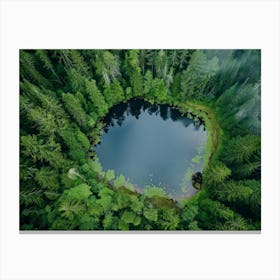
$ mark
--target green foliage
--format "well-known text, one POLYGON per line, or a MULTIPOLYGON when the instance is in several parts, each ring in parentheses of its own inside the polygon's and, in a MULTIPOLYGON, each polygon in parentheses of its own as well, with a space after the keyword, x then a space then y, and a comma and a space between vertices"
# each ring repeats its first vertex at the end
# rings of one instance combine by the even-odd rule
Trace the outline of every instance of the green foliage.
POLYGON ((223 201, 233 202, 238 201, 246 201, 248 198, 252 193, 252 189, 243 185, 242 182, 230 181, 225 183, 218 187, 217 188, 215 192, 220 200, 223 201))
POLYGON ((61 80, 57 74, 54 66, 53 65, 51 60, 49 56, 48 55, 48 51, 44 50, 36 50, 35 52, 36 56, 38 56, 41 61, 43 65, 43 68, 50 71, 51 72, 53 76, 56 80, 57 81, 61 83, 61 80))
POLYGON ((108 84, 118 79, 120 75, 119 63, 116 56, 115 56, 109 51, 105 51, 107 50, 101 51, 102 50, 96 52, 94 65, 96 73, 99 77, 103 79, 103 83, 108 84))
POLYGON ((240 163, 249 160, 251 156, 260 152, 261 146, 261 140, 259 136, 255 135, 247 135, 243 137, 239 136, 232 139, 228 142, 224 148, 222 156, 222 159, 226 162, 230 164, 233 163, 240 163))
POLYGON ((199 163, 201 159, 201 156, 197 155, 193 158, 192 157, 192 162, 195 163, 199 163))
POLYGON ((82 107, 79 101, 73 94, 69 93, 65 94, 65 93, 62 94, 62 98, 65 107, 68 112, 82 129, 86 129, 88 126, 88 121, 89 121, 88 117, 86 113, 82 107))
POLYGON ((61 202, 59 207, 57 211, 61 212, 61 217, 63 217, 67 219, 72 220, 77 216, 81 216, 81 215, 84 211, 84 205, 79 201, 69 200, 71 199, 66 199, 61 202))
POLYGON ((53 136, 57 130, 58 128, 55 120, 55 116, 50 113, 46 110, 40 107, 36 107, 38 108, 33 108, 29 110, 28 118, 34 123, 34 128, 35 126, 38 130, 40 134, 48 135, 53 136))
POLYGON ((145 96, 149 96, 152 92, 153 86, 153 76, 151 72, 151 71, 148 70, 145 74, 144 79, 144 86, 143 93, 145 96))
POLYGON ((34 162, 39 161, 43 163, 45 161, 49 163, 52 166, 56 168, 61 168, 65 167, 65 162, 62 155, 61 150, 61 146, 57 143, 55 142, 53 138, 49 138, 47 142, 44 143, 42 139, 38 139, 36 135, 29 135, 25 136, 22 136, 21 138, 22 154, 26 156, 31 158, 34 162))
POLYGON ((188 225, 192 222, 193 222, 197 215, 199 209, 197 204, 193 205, 192 204, 188 205, 188 204, 183 208, 182 217, 182 221, 188 225))
POLYGON ((50 88, 51 86, 50 82, 37 70, 36 64, 36 60, 34 56, 28 52, 21 49, 20 54, 20 76, 24 79, 30 80, 32 82, 36 83, 36 84, 44 87, 45 88, 50 88))
POLYGON ((209 187, 214 187, 218 184, 222 183, 223 182, 231 175, 231 171, 224 163, 220 162, 214 162, 210 164, 209 164, 203 174, 203 180, 205 181, 205 185, 209 187))
POLYGON ((72 68, 68 71, 67 72, 67 78, 69 82, 69 87, 72 92, 80 92, 84 93, 85 91, 85 83, 86 79, 76 70, 73 68, 72 68))
POLYGON ((108 106, 105 101, 104 97, 99 90, 96 85, 96 84, 95 80, 85 80, 86 94, 88 98, 92 103, 95 106, 91 108, 91 109, 96 111, 99 116, 103 116, 107 111, 108 110, 108 106))
POLYGON ((162 210, 162 215, 163 221, 160 222, 163 229, 166 230, 175 230, 177 229, 180 222, 180 217, 176 210, 174 209, 167 209, 167 208, 162 210))
POLYGON ((155 222, 158 220, 158 213, 157 209, 149 209, 148 208, 144 209, 144 213, 143 211, 144 216, 148 221, 155 222))
POLYGON ((218 224, 223 223, 234 218, 234 211, 217 201, 212 200, 208 198, 205 199, 202 199, 199 203, 198 223, 199 227, 200 227, 204 229, 214 229, 216 228, 218 224))
POLYGON ((81 74, 87 77, 89 77, 90 76, 89 71, 89 67, 86 62, 85 62, 83 57, 80 53, 79 50, 69 50, 69 53, 72 64, 75 69, 81 74))
POLYGON ((97 202, 101 207, 102 205, 103 210, 105 214, 109 211, 110 211, 111 207, 112 207, 113 195, 114 192, 108 188, 106 187, 105 187, 101 189, 99 193, 100 199, 97 200, 97 202))
MULTIPOLYGON (((261 226, 261 125, 260 102, 261 98, 260 65, 260 50, 78 50, 20 50, 20 230, 228 230, 259 230, 261 226), (104 171, 99 161, 91 147, 99 143, 105 123, 105 114, 116 104, 132 98, 142 98, 154 104, 161 103, 176 107, 183 113, 198 121, 198 117, 204 120, 208 138, 204 155, 202 190, 192 197, 176 203, 160 188, 154 186, 146 188, 143 193, 135 192, 134 187, 123 175, 116 176, 113 170, 104 171)), ((182 181, 182 189, 186 190, 194 171, 189 167, 182 181)), ((192 163, 202 162, 202 152, 198 150, 198 155, 192 159, 192 163)))
POLYGON ((90 147, 90 144, 88 139, 86 135, 82 132, 81 132, 79 128, 73 129, 68 128, 67 130, 61 130, 60 134, 64 142, 68 148, 68 154, 70 158, 77 161, 84 162, 86 157, 86 155, 90 147))
POLYGON ((198 222, 196 221, 191 222, 188 226, 188 229, 192 231, 197 231, 202 229, 198 227, 198 222))
POLYGON ((107 104, 109 104, 109 106, 111 106, 120 102, 124 99, 124 92, 119 82, 117 81, 115 81, 110 84, 111 85, 106 85, 105 88, 104 93, 107 104))
POLYGON ((168 70, 168 61, 167 52, 163 50, 159 50, 155 58, 155 69, 156 75, 159 79, 163 79, 166 77, 168 70))
POLYGON ((128 211, 126 209, 126 212, 125 210, 121 216, 121 221, 122 221, 127 224, 132 224, 136 226, 140 224, 141 222, 141 218, 138 217, 134 212, 128 211))
POLYGON ((248 230, 249 228, 249 227, 245 219, 239 216, 235 216, 235 217, 231 219, 226 221, 226 222, 218 224, 217 225, 215 229, 220 230, 228 230, 232 231, 237 230, 248 230))
POLYGON ((58 190, 60 186, 59 175, 56 170, 49 167, 42 167, 41 169, 36 172, 35 179, 44 189, 51 190, 58 190))
POLYGON ((88 199, 88 197, 93 193, 90 190, 90 186, 89 186, 86 184, 81 184, 77 186, 70 189, 64 192, 67 192, 67 197, 72 200, 82 201, 88 199))
POLYGON ((141 69, 139 65, 139 60, 138 55, 139 51, 137 50, 129 50, 126 52, 126 56, 124 62, 124 69, 129 81, 129 83, 132 89, 132 94, 135 96, 141 96, 143 91, 143 79, 141 73, 141 69))
POLYGON ((99 219, 89 216, 91 215, 85 214, 80 218, 79 230, 96 230, 100 228, 100 223, 99 219))
POLYGON ((114 182, 114 186, 117 188, 122 187, 120 186, 125 186, 126 182, 126 180, 124 176, 124 175, 121 174, 117 177, 116 178, 114 182))
POLYGON ((140 200, 137 196, 132 195, 131 197, 130 195, 130 205, 129 205, 132 210, 137 213, 141 213, 144 206, 144 202, 140 200))
POLYGON ((144 189, 144 195, 149 198, 156 196, 161 197, 165 197, 166 195, 163 189, 159 187, 149 187, 149 186, 144 189))
POLYGON ((112 210, 114 211, 118 211, 122 209, 127 208, 130 206, 130 199, 129 195, 126 192, 122 191, 118 191, 120 192, 116 192, 113 197, 113 201, 111 207, 112 210))
POLYGON ((114 179, 115 178, 115 174, 114 170, 108 170, 105 175, 106 180, 110 181, 114 179))
POLYGON ((152 88, 151 95, 161 101, 167 101, 168 99, 168 90, 163 80, 161 79, 154 79, 152 84, 152 88))
POLYGON ((100 217, 103 213, 103 208, 101 204, 100 206, 100 202, 99 204, 96 199, 92 197, 90 197, 90 198, 87 202, 87 210, 88 214, 94 217, 100 217))
POLYGON ((102 171, 102 167, 100 162, 98 158, 96 156, 94 160, 89 161, 89 165, 92 170, 96 173, 101 176, 103 176, 104 172, 102 171))
POLYGON ((20 193, 20 203, 25 206, 27 207, 30 206, 37 206, 41 207, 44 203, 43 197, 42 196, 43 194, 41 190, 39 189, 34 189, 36 188, 29 190, 22 190, 20 193))
POLYGON ((260 94, 261 86, 259 80, 255 83, 248 83, 248 79, 241 84, 236 83, 231 87, 225 90, 225 91, 215 102, 220 116, 221 114, 220 122, 221 126, 226 130, 233 136, 244 136, 248 134, 260 135, 260 123, 261 119, 260 112, 260 94))
POLYGON ((181 87, 183 94, 183 98, 192 98, 194 97, 198 99, 202 99, 206 97, 205 91, 208 85, 215 76, 218 71, 218 61, 217 57, 213 57, 209 62, 205 54, 202 50, 196 50, 192 55, 187 69, 182 72, 181 81, 181 87))

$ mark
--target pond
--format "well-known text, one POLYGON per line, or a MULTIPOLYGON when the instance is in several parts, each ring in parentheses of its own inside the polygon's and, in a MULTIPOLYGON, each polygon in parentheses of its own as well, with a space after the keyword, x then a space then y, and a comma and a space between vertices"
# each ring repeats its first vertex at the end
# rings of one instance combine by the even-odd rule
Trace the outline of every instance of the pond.
POLYGON ((110 169, 114 170, 116 175, 123 174, 127 180, 132 183, 137 191, 142 192, 145 187, 154 186, 160 187, 175 200, 179 200, 183 197, 188 197, 194 194, 197 190, 192 187, 191 178, 193 173, 202 171, 206 140, 206 132, 202 120, 195 118, 195 122, 191 115, 182 115, 178 110, 165 105, 153 105, 140 99, 133 99, 128 102, 119 104, 113 107, 105 118, 105 125, 100 144, 93 147, 102 165, 104 172, 110 169))

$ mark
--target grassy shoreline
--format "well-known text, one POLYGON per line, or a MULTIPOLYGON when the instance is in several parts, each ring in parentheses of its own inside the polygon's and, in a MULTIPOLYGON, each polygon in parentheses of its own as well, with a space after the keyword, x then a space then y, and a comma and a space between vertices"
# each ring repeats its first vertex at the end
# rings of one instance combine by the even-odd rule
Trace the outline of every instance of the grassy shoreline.
MULTIPOLYGON (((214 158, 219 146, 221 139, 222 131, 219 125, 214 112, 213 112, 212 108, 207 105, 193 101, 188 101, 187 103, 183 104, 179 102, 164 102, 161 100, 153 100, 155 99, 149 100, 147 97, 136 97, 136 98, 145 100, 152 104, 165 104, 171 107, 179 110, 182 114, 191 113, 196 117, 200 118, 204 121, 207 133, 207 137, 204 157, 203 164, 203 170, 206 169, 210 161, 214 158)), ((94 142, 101 141, 103 122, 103 117, 96 123, 98 131, 100 132, 95 135, 99 135, 98 140, 94 142)), ((130 101, 126 99, 121 102, 127 102, 130 101)), ((197 194, 192 195, 189 199, 197 194)), ((169 200, 171 198, 165 197, 169 200)))

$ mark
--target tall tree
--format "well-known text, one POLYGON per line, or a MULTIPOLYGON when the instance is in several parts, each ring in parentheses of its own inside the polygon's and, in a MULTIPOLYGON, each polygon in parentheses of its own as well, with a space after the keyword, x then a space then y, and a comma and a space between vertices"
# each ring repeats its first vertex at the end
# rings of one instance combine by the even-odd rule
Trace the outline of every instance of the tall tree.
POLYGON ((62 99, 64 103, 64 105, 69 114, 70 114, 77 123, 80 126, 84 129, 88 128, 88 121, 89 121, 88 117, 86 113, 83 109, 78 99, 76 99, 74 95, 70 93, 63 93, 62 95, 62 99))
POLYGON ((61 148, 60 144, 56 143, 53 138, 49 138, 46 142, 41 139, 38 139, 36 135, 29 135, 25 136, 21 136, 21 143, 22 151, 21 149, 22 154, 28 157, 34 161, 34 162, 38 161, 42 163, 47 162, 52 166, 59 169, 63 169, 67 168, 67 162, 65 161, 61 152, 61 148))
POLYGON ((97 87, 96 84, 95 80, 86 80, 85 82, 86 92, 87 98, 91 101, 94 106, 95 111, 96 111, 99 116, 102 116, 107 112, 108 108, 108 107, 103 96, 97 87))
POLYGON ((20 75, 22 79, 26 79, 29 80, 29 79, 38 85, 42 86, 46 88, 51 88, 52 86, 50 82, 37 70, 36 64, 36 60, 34 57, 34 55, 29 52, 22 50, 20 52, 20 75))
POLYGON ((142 95, 143 91, 143 78, 141 74, 141 69, 139 65, 139 51, 137 50, 128 50, 124 61, 124 69, 129 81, 129 85, 131 86, 133 95, 138 96, 142 95))
POLYGON ((97 74, 99 77, 103 78, 103 82, 106 84, 110 84, 112 82, 116 80, 120 77, 120 73, 119 62, 116 56, 115 56, 109 51, 105 50, 96 51, 95 61, 94 64, 95 70, 97 74))
POLYGON ((204 97, 207 84, 215 75, 218 70, 218 60, 215 56, 211 61, 207 61, 206 56, 202 50, 196 50, 192 55, 187 69, 182 72, 181 82, 181 86, 184 98, 194 98, 201 99, 204 97))
POLYGON ((36 50, 35 53, 38 58, 39 58, 43 65, 43 68, 51 72, 53 77, 54 77, 55 81, 59 82, 61 85, 61 80, 57 73, 55 68, 48 54, 48 51, 46 50, 36 50))
POLYGON ((124 92, 119 82, 117 81, 115 81, 110 84, 105 86, 104 94, 106 101, 106 103, 110 106, 122 101, 124 97, 124 92))

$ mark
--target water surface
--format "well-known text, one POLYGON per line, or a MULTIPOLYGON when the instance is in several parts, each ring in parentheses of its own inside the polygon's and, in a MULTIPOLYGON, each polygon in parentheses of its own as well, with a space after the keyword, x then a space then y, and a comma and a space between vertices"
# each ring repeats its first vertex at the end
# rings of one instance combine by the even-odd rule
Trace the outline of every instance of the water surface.
POLYGON ((149 103, 138 99, 134 99, 126 103, 122 103, 113 107, 105 118, 106 125, 104 128, 104 133, 101 139, 101 143, 94 148, 104 170, 113 169, 117 175, 123 174, 131 183, 133 183, 138 191, 142 191, 145 186, 160 186, 175 199, 191 195, 196 191, 191 185, 191 174, 198 171, 202 171, 203 160, 206 138, 206 132, 201 120, 197 121, 195 125, 194 120, 182 115, 178 110, 170 108, 166 105, 152 105, 149 103))

